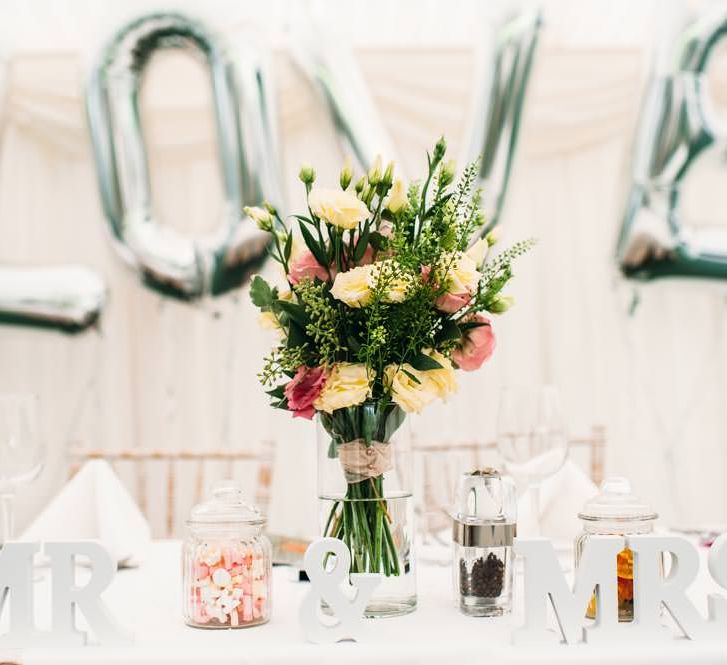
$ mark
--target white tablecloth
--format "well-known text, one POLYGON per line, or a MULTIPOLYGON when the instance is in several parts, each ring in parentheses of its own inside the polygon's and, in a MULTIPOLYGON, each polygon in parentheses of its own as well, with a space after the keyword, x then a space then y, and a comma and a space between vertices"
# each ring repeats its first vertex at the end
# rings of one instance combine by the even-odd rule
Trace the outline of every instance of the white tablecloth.
MULTIPOLYGON (((114 665, 120 663, 139 665, 212 665, 218 663, 241 665, 287 665, 297 663, 347 665, 351 663, 370 665, 407 664, 465 665, 481 663, 491 665, 506 663, 617 663, 621 665, 628 663, 727 663, 727 645, 707 645, 676 639, 655 646, 598 648, 586 645, 561 645, 536 649, 510 646, 510 630, 522 620, 521 603, 515 603, 519 609, 512 616, 488 619, 463 617, 453 605, 449 567, 420 564, 418 570, 419 606, 415 613, 403 617, 375 620, 369 643, 342 643, 323 646, 306 643, 297 620, 298 607, 308 584, 291 581, 289 568, 275 568, 273 618, 268 624, 250 629, 223 631, 202 630, 186 627, 181 618, 180 547, 179 542, 157 542, 152 545, 149 557, 139 569, 121 570, 103 597, 122 625, 134 634, 134 645, 121 648, 91 646, 80 649, 27 649, 20 653, 0 653, 0 660, 25 665, 114 665)), ((706 606, 706 594, 717 589, 708 578, 704 561, 702 575, 692 590, 695 601, 702 611, 706 606)), ((36 584, 39 627, 47 620, 48 602, 48 573, 36 584)), ((516 588, 522 587, 519 577, 516 588)))

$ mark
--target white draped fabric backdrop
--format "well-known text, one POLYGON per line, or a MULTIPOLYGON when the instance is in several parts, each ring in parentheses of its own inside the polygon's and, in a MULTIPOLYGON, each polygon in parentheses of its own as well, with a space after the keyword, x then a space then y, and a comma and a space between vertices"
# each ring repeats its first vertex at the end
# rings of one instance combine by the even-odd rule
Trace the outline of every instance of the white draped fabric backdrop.
MULTIPOLYGON (((505 383, 553 383, 561 388, 573 433, 586 432, 593 423, 608 427, 607 471, 626 474, 668 522, 706 523, 727 520, 727 409, 727 368, 725 290, 720 283, 670 281, 638 287, 639 306, 628 314, 635 287, 618 277, 612 258, 627 181, 630 148, 659 23, 676 8, 674 2, 565 1, 542 2, 545 23, 533 71, 503 225, 506 241, 537 235, 539 248, 517 265, 513 292, 518 306, 495 323, 498 351, 483 372, 460 375, 459 395, 414 420, 414 428, 424 440, 442 443, 493 438, 498 389, 505 383)), ((101 447, 254 448, 265 438, 278 441, 271 520, 280 529, 305 532, 314 520, 314 427, 269 408, 255 376, 271 338, 259 329, 246 290, 191 305, 164 298, 143 287, 114 251, 101 211, 83 106, 83 87, 89 63, 107 37, 131 17, 160 6, 152 1, 33 0, 4 4, 0 32, 0 262, 21 265, 83 263, 101 273, 111 289, 99 330, 77 336, 15 327, 0 327, 0 391, 32 390, 40 395, 49 462, 35 490, 22 493, 20 522, 28 520, 64 480, 68 445, 101 447)), ((342 156, 323 106, 290 61, 286 31, 305 10, 319 14, 351 45, 408 175, 422 172, 425 149, 444 133, 455 155, 461 147, 474 81, 473 47, 481 33, 478 2, 197 2, 177 0, 163 5, 197 15, 230 39, 245 39, 252 29, 259 47, 270 50, 277 98, 283 180, 289 210, 302 204, 297 172, 301 161, 313 162, 321 182, 334 182, 342 156)), ((159 57, 149 71, 142 102, 155 205, 162 222, 191 235, 209 231, 219 218, 221 199, 208 81, 198 64, 179 55, 159 57)), ((695 205, 716 214, 719 184, 695 178, 695 205)), ((727 93, 727 77, 715 72, 715 93, 727 93)))

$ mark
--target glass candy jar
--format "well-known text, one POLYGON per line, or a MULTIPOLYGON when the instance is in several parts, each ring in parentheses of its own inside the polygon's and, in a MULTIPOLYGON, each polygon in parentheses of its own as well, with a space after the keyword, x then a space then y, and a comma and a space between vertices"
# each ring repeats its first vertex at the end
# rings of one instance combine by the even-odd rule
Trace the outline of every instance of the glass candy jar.
POLYGON ((193 507, 187 524, 189 534, 183 548, 183 597, 185 622, 190 626, 215 629, 243 628, 268 622, 271 610, 272 550, 269 540, 262 532, 266 520, 258 509, 246 503, 240 490, 233 481, 220 481, 215 486, 209 499, 193 507))
MULTIPOLYGON (((575 565, 577 570, 586 543, 594 535, 632 535, 652 533, 658 515, 646 504, 633 494, 628 479, 620 477, 612 477, 604 480, 597 495, 586 502, 578 516, 583 525, 583 531, 576 541, 575 552, 575 565)), ((618 554, 616 564, 619 622, 633 621, 633 552, 627 547, 618 554)), ((596 619, 596 597, 594 593, 587 609, 586 616, 591 619, 596 619)))
POLYGON ((510 612, 512 603, 513 557, 513 540, 516 534, 517 499, 515 485, 510 478, 502 477, 497 470, 489 468, 461 475, 456 490, 453 518, 453 568, 454 588, 461 612, 470 616, 497 616, 510 612))

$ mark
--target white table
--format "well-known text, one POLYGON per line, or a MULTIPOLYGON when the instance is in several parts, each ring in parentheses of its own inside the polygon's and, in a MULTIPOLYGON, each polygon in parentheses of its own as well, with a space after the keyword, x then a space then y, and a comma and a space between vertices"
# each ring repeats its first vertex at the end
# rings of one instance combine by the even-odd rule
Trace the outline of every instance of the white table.
MULTIPOLYGON (((598 648, 585 645, 566 646, 560 645, 536 649, 510 646, 510 630, 522 620, 519 611, 510 617, 488 619, 463 617, 452 603, 450 568, 423 564, 418 567, 419 606, 415 613, 403 617, 375 620, 370 642, 364 644, 344 643, 322 646, 305 643, 297 619, 298 606, 308 584, 290 581, 290 569, 275 568, 273 618, 268 624, 248 629, 220 631, 194 629, 184 625, 181 615, 180 542, 154 542, 144 564, 137 569, 121 570, 103 597, 120 623, 134 634, 134 646, 119 648, 92 646, 81 649, 51 649, 30 648, 18 653, 0 653, 0 660, 25 665, 113 665, 124 663, 139 665, 206 665, 233 663, 237 665, 288 665, 292 663, 349 665, 425 664, 452 665, 519 663, 658 663, 664 665, 671 663, 727 663, 727 645, 705 645, 677 639, 649 648, 598 648)), ((693 593, 698 607, 706 608, 706 593, 717 590, 703 569, 703 575, 694 586, 693 593)), ((47 580, 36 583, 38 613, 47 612, 48 598, 47 580)), ((43 627, 44 617, 39 616, 39 627, 43 627)))

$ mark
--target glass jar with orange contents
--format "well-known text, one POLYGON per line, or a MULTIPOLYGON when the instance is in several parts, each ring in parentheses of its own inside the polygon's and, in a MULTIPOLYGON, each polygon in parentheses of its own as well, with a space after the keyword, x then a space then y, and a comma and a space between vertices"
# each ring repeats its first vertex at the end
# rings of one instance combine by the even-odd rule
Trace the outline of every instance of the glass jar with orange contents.
MULTIPOLYGON (((575 565, 577 569, 586 543, 593 535, 631 535, 652 533, 658 515, 645 503, 633 494, 628 479, 620 477, 612 477, 603 481, 598 494, 586 502, 578 516, 583 524, 583 531, 576 541, 575 552, 575 565)), ((627 548, 618 554, 616 563, 616 571, 618 586, 618 599, 619 621, 628 622, 633 620, 633 553, 627 548)), ((594 595, 588 607, 586 616, 592 619, 596 618, 596 599, 594 595)))

